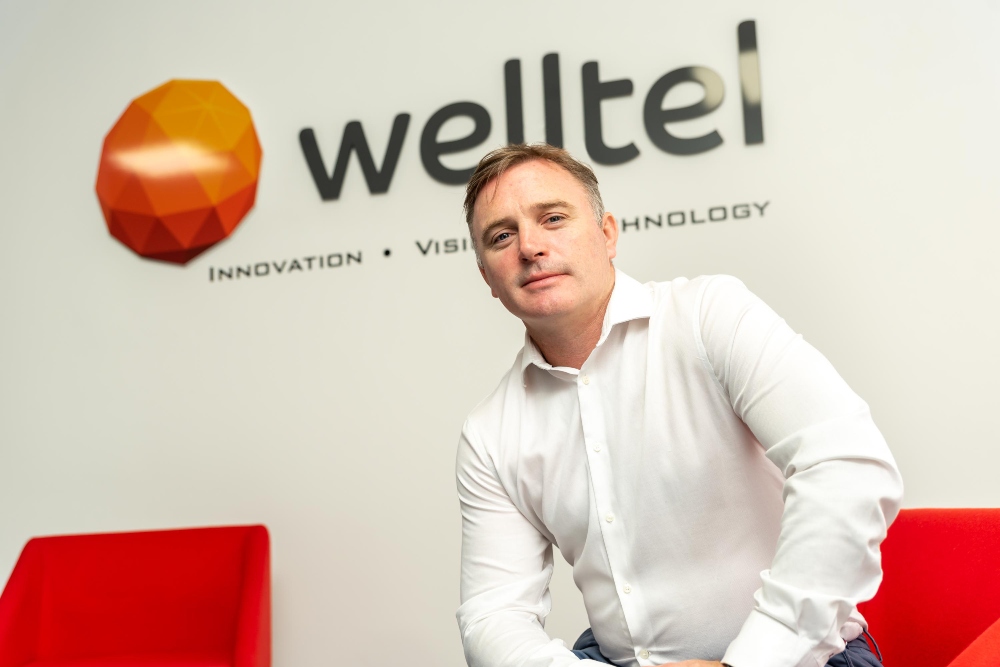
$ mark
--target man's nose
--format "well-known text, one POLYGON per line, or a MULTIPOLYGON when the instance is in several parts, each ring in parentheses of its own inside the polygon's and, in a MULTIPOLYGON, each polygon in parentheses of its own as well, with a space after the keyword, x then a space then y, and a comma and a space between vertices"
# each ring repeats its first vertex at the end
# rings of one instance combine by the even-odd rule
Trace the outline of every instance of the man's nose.
POLYGON ((544 240, 541 230, 536 229, 533 225, 523 225, 518 233, 518 238, 520 259, 525 262, 531 262, 546 254, 546 250, 544 246, 544 240))

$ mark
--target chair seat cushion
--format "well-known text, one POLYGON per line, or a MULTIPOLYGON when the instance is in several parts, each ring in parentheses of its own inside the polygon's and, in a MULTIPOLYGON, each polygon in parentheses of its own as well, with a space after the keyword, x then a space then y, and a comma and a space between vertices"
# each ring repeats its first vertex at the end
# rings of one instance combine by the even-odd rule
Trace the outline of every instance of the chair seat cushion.
POLYGON ((158 653, 156 654, 141 654, 98 656, 74 659, 42 660, 28 663, 22 667, 231 667, 232 661, 228 655, 217 653, 158 653))
POLYGON ((1000 619, 991 626, 950 663, 948 667, 995 667, 1000 664, 1000 619))

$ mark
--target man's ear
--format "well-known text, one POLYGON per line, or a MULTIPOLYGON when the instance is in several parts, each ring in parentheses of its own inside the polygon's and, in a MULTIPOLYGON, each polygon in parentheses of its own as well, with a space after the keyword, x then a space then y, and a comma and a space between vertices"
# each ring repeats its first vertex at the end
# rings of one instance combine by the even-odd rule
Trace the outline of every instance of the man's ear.
POLYGON ((614 259, 617 253, 617 242, 619 235, 619 230, 617 222, 613 214, 606 212, 602 219, 602 233, 604 234, 609 260, 614 259))
POLYGON ((489 280, 486 275, 485 271, 482 265, 478 266, 481 275, 488 286, 490 286, 492 296, 495 298, 499 298, 498 295, 491 285, 489 280))

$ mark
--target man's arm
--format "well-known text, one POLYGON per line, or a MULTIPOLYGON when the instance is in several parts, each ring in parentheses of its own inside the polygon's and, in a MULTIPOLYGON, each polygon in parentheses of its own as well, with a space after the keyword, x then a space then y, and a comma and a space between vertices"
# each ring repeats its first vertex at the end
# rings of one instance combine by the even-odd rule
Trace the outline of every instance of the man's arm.
POLYGON ((843 649, 840 630, 858 602, 873 597, 881 580, 879 545, 898 511, 902 495, 902 481, 886 443, 871 419, 868 406, 852 391, 824 357, 790 329, 785 322, 734 278, 719 277, 708 280, 699 299, 698 339, 704 347, 700 351, 737 415, 746 423, 785 477, 783 492, 784 508, 776 554, 769 570, 762 572, 762 586, 755 594, 755 607, 721 661, 734 667, 813 667, 824 665, 830 655, 843 649))
POLYGON ((498 479, 492 464, 467 422, 460 438, 457 462, 457 480, 463 523, 461 586, 461 605, 457 613, 466 659, 470 667, 581 667, 581 662, 560 640, 550 639, 543 629, 543 622, 550 610, 549 582, 552 575, 552 545, 515 507, 498 479))

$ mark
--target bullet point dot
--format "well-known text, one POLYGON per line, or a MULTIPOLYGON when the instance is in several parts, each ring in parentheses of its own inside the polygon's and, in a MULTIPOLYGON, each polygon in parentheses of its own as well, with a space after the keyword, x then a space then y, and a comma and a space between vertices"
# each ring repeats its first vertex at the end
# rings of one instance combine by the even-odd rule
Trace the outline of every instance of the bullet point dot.
POLYGON ((391 254, 391 250, 387 248, 384 251, 384 256, 389 257, 391 254))

